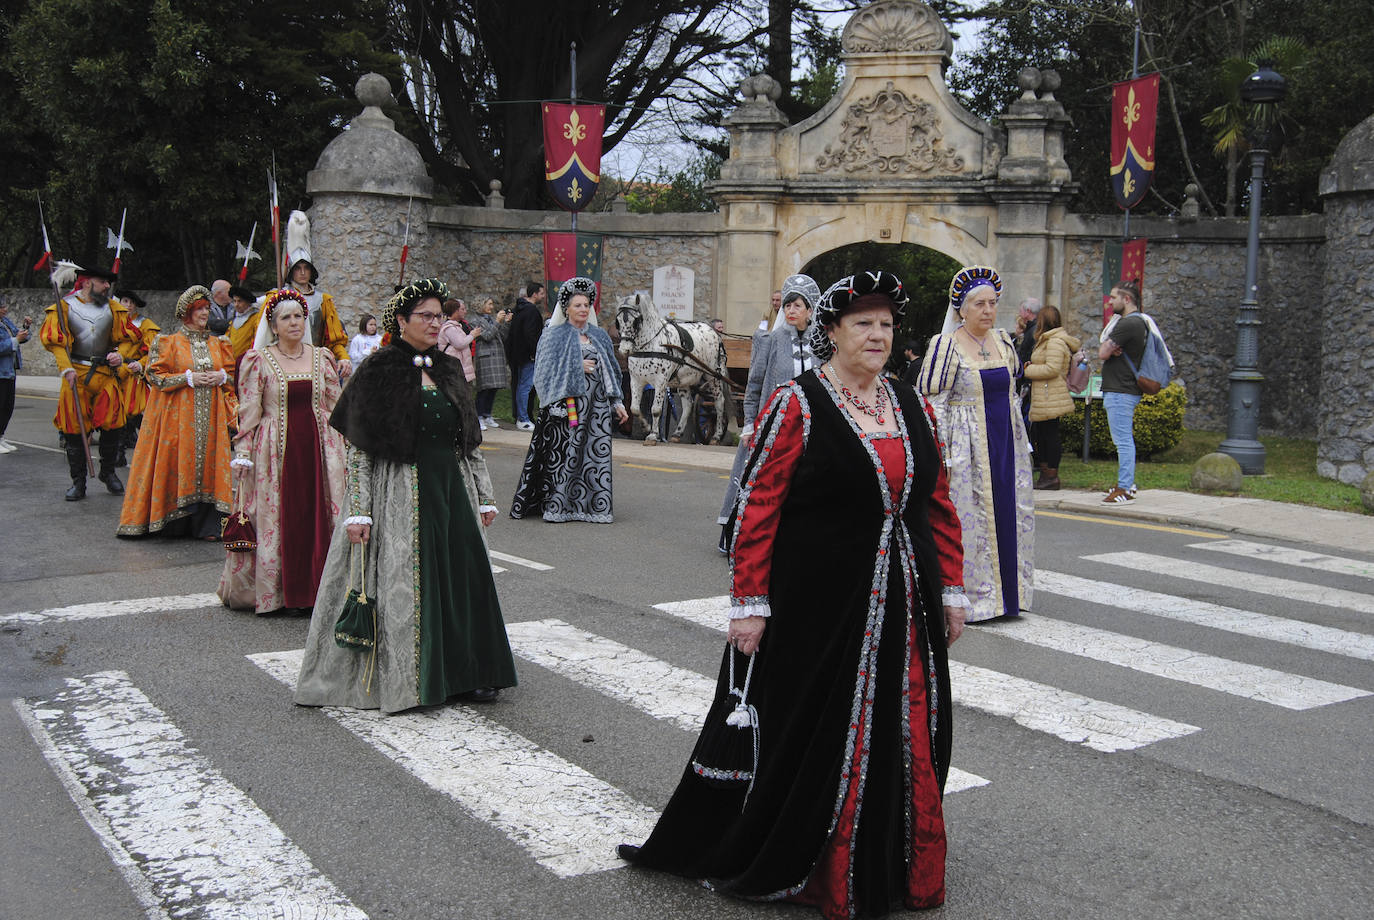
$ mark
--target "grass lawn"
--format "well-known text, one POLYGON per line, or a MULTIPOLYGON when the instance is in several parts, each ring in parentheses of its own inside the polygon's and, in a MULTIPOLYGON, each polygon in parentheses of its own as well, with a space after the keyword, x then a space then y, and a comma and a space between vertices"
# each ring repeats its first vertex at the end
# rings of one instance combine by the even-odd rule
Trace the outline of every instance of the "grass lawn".
MULTIPOLYGON (((1356 487, 1319 477, 1316 472, 1316 441, 1263 435, 1260 440, 1266 450, 1265 475, 1245 476, 1240 496, 1301 504, 1367 514, 1356 487)), ((1182 442, 1172 450, 1147 460, 1137 459, 1136 481, 1139 488, 1189 491, 1193 463, 1202 456, 1215 451, 1225 436, 1223 432, 1185 431, 1182 442)), ((1106 492, 1116 483, 1116 457, 1093 459, 1087 463, 1082 462, 1082 442, 1074 445, 1065 442, 1059 474, 1065 487, 1106 492)))

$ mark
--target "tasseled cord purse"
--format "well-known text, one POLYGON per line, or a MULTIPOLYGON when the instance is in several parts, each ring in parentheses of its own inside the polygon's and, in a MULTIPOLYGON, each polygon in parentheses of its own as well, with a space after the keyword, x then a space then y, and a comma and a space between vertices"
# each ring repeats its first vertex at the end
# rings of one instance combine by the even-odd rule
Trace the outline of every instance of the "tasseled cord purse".
POLYGON ((350 587, 341 613, 336 623, 334 636, 336 644, 342 648, 368 652, 368 661, 364 670, 364 691, 370 695, 372 678, 375 674, 377 648, 377 614, 375 600, 369 599, 366 593, 366 545, 364 542, 360 589, 353 588, 353 575, 357 570, 359 544, 352 544, 350 552, 350 587))
POLYGON ((747 783, 746 796, 752 791, 758 767, 759 747, 759 720, 756 708, 746 701, 756 657, 751 654, 743 688, 737 687, 735 676, 735 651, 732 646, 729 651, 729 695, 737 699, 736 704, 723 720, 708 723, 704 726, 692 760, 692 770, 709 784, 728 788, 747 783))

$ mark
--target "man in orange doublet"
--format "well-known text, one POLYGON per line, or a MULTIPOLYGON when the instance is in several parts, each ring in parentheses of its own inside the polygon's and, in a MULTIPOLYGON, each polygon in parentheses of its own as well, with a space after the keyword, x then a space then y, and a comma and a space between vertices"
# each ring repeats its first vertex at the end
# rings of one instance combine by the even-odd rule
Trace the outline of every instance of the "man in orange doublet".
MULTIPOLYGON (((145 370, 153 341, 160 332, 160 328, 152 319, 142 315, 147 303, 135 291, 123 290, 116 293, 115 297, 127 310, 129 323, 137 337, 121 346, 120 352, 126 362, 135 362, 145 370)), ((135 448, 144 412, 148 403, 149 388, 142 372, 130 373, 123 383, 122 394, 124 401, 126 419, 116 462, 117 467, 127 467, 127 453, 135 448)))
POLYGON ((218 540, 222 518, 231 508, 231 430, 238 417, 230 343, 208 331, 209 291, 198 284, 182 294, 176 312, 184 324, 173 332, 159 335, 153 343, 146 375, 152 391, 117 530, 119 537, 132 537, 160 533, 218 540))
POLYGON ((99 446, 100 465, 98 477, 112 494, 124 494, 124 487, 114 468, 126 418, 122 385, 131 372, 138 373, 141 365, 127 362, 125 352, 138 336, 129 323, 125 306, 109 298, 110 286, 118 277, 111 271, 73 267, 77 272, 75 290, 46 309, 39 339, 52 355, 63 378, 54 425, 63 436, 72 484, 64 497, 71 502, 86 497, 87 447, 82 442, 83 426, 89 437, 100 431, 99 446))

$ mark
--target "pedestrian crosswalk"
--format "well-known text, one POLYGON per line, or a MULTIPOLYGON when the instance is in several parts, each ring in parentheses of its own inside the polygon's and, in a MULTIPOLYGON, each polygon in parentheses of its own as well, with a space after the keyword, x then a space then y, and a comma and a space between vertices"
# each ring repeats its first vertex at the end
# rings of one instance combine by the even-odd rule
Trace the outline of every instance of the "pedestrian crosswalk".
MULTIPOLYGON (((1374 579, 1374 566, 1352 559, 1239 540, 1192 545, 1212 562, 1134 551, 1083 555, 1084 572, 1128 570, 1150 590, 1047 569, 1036 572, 1036 611, 1017 620, 975 628, 980 647, 994 653, 973 664, 956 645, 950 662, 954 705, 1045 743, 1119 755, 1206 734, 1229 705, 1270 707, 1297 717, 1374 695, 1374 638, 1374 630, 1317 622, 1332 611, 1374 612, 1374 590, 1360 591, 1361 579, 1374 579), (1244 599, 1257 593, 1284 600, 1293 616, 1246 609, 1244 599), (1183 702, 1158 715, 1140 689, 1157 684, 1183 702), (1055 666, 1021 674, 1022 650, 1033 648, 1055 666), (1084 679, 1084 662, 1134 679, 1116 682, 1084 679), (1103 612, 1147 615, 1148 629, 1134 629, 1103 612), (1226 639, 1205 649, 1189 647, 1198 630, 1226 639), (1200 583, 1239 606, 1195 598, 1200 583), (1273 649, 1286 650, 1283 669, 1274 667, 1273 649), (1177 641, 1160 641, 1132 633, 1169 636, 1177 641)), ((122 671, 105 671, 67 680, 63 690, 15 706, 43 754, 151 916, 180 916, 187 903, 197 904, 196 917, 303 916, 348 920, 366 915, 276 825, 270 815, 205 757, 174 721, 122 671)), ((525 713, 518 727, 506 724, 502 707, 442 706, 393 715, 325 706, 317 714, 348 731, 348 743, 384 756, 394 768, 442 796, 460 817, 492 827, 552 879, 567 880, 619 869, 613 843, 644 839, 657 818, 657 805, 623 789, 528 729, 529 724, 570 718, 559 702, 547 712, 525 713)), ((691 625, 647 634, 579 621, 575 612, 508 623, 511 647, 527 668, 591 691, 604 707, 619 708, 682 734, 685 746, 700 728, 713 693, 718 657, 687 661, 679 650, 653 646, 684 628, 717 637, 728 625, 728 597, 716 595, 653 604, 648 616, 691 625)), ((183 595, 2 615, 0 622, 29 625, 215 606, 213 595, 183 595)), ((1029 780, 988 754, 998 744, 984 743, 962 756, 957 736, 947 794, 981 796, 1029 780)), ((300 666, 301 649, 247 654, 288 700, 300 666)), ((494 551, 494 572, 538 578, 554 566, 494 551)))

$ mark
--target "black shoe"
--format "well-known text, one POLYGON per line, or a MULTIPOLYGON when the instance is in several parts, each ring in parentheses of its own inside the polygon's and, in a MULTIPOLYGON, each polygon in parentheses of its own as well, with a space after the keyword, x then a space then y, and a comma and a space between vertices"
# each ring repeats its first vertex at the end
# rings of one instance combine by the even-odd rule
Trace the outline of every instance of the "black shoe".
POLYGON ((71 487, 65 493, 65 501, 77 501, 86 498, 86 484, 84 479, 80 480, 73 480, 71 487))
POLYGON ((112 468, 107 472, 101 473, 98 477, 100 481, 104 483, 109 493, 115 495, 123 495, 125 491, 124 485, 112 468))
POLYGON ((500 690, 494 687, 479 688, 459 694, 456 699, 462 702, 481 703, 488 703, 495 702, 499 696, 500 690))
POLYGON ((619 844, 616 849, 617 855, 622 859, 628 862, 633 862, 637 860, 641 847, 637 845, 629 844, 619 844))

